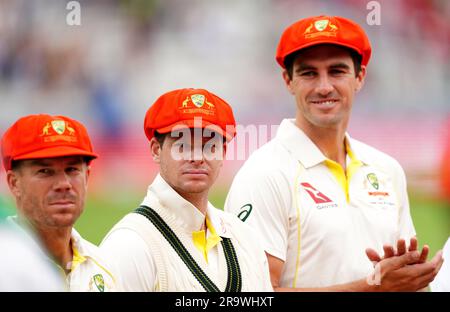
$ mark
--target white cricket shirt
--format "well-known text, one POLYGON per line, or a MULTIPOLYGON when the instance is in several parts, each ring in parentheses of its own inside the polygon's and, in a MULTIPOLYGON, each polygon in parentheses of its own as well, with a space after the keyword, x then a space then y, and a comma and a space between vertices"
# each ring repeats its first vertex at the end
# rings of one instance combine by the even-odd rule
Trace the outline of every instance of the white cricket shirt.
MULTIPOLYGON (((196 245, 195 240, 196 234, 206 219, 208 224, 207 236, 211 236, 213 230, 218 238, 224 237, 230 238, 236 253, 242 277, 242 291, 272 291, 267 260, 263 248, 259 245, 255 234, 249 226, 244 224, 234 215, 218 210, 209 203, 205 216, 194 206, 178 194, 161 176, 159 174, 149 187, 147 194, 142 204, 152 208, 165 222, 176 235, 199 266, 222 292, 226 287, 228 271, 223 249, 217 240, 205 251, 199 249, 196 245)), ((170 244, 153 224, 142 215, 135 213, 130 213, 123 218, 106 236, 100 246, 102 250, 115 260, 121 277, 122 288, 127 291, 205 291, 170 244)))
POLYGON ((436 292, 450 292, 450 238, 449 238, 446 243, 443 249, 443 254, 444 262, 440 270, 434 280, 430 284, 431 291, 436 292))
POLYGON ((59 268, 61 273, 64 277, 66 282, 67 290, 73 292, 100 292, 117 291, 117 276, 113 273, 114 269, 109 261, 103 255, 99 248, 81 237, 79 233, 73 228, 71 234, 71 243, 73 254, 73 258, 70 264, 70 271, 66 276, 63 269, 53 261, 48 253, 40 243, 38 238, 31 235, 31 231, 24 227, 16 216, 7 218, 8 223, 19 229, 31 238, 37 246, 47 258, 49 262, 53 262, 54 265, 59 268))
POLYGON ((340 165, 326 158, 314 143, 295 125, 294 120, 286 119, 281 123, 275 138, 253 153, 236 175, 233 182, 225 204, 225 210, 234 213, 258 231, 259 236, 264 245, 266 252, 285 262, 280 281, 280 287, 322 287, 345 283, 364 278, 373 271, 373 266, 365 254, 365 249, 369 247, 381 252, 383 244, 396 244, 398 238, 408 239, 416 234, 410 214, 404 171, 395 159, 377 150, 347 136, 347 169, 345 173, 340 165))

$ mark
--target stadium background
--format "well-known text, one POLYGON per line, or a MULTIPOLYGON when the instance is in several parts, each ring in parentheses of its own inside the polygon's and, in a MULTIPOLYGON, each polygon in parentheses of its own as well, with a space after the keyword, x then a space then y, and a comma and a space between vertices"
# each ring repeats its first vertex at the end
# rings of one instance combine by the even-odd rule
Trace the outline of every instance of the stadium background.
MULTIPOLYGON (((353 137, 366 142, 395 157, 403 166, 407 174, 412 214, 420 243, 428 243, 433 253, 441 247, 450 235, 450 166, 444 160, 450 158, 450 2, 443 0, 379 0, 381 11, 381 24, 371 26, 366 23, 368 1, 362 0, 265 0, 189 1, 179 0, 81 1, 81 26, 67 26, 66 19, 68 1, 24 0, 0 0, 0 134, 19 117, 33 113, 64 114, 79 120, 87 126, 100 157, 93 165, 87 206, 76 227, 86 238, 97 244, 116 221, 138 206, 157 171, 151 160, 142 125, 145 112, 160 94, 173 89, 185 87, 204 87, 221 96, 233 106, 238 123, 242 125, 278 125, 282 118, 294 116, 295 103, 284 87, 279 68, 273 57, 282 29, 302 17, 324 14, 349 17, 363 25, 371 38, 373 53, 365 86, 356 99, 349 132, 353 137)), ((225 162, 222 174, 211 192, 211 201, 221 208, 234 174, 242 164, 242 159, 225 162)), ((0 175, 0 200, 13 211, 13 203, 2 171, 0 175)), ((247 157, 254 148, 250 143, 246 151, 247 157)))

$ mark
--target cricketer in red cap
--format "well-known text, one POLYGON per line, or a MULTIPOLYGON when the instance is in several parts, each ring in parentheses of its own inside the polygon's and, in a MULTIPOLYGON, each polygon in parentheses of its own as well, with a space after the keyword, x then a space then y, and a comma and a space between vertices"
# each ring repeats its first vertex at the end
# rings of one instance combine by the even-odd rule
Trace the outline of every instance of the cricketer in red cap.
POLYGON ((233 212, 257 231, 267 254, 273 285, 276 290, 315 291, 381 291, 404 290, 417 291, 428 284, 433 278, 420 279, 420 270, 429 267, 437 273, 443 258, 438 254, 432 262, 419 264, 409 271, 392 266, 389 261, 396 261, 402 264, 425 262, 427 248, 423 249, 420 260, 419 253, 401 255, 407 250, 405 239, 411 238, 410 251, 417 250, 414 227, 410 213, 404 172, 398 163, 389 156, 350 137, 347 130, 355 95, 363 87, 367 67, 371 54, 371 46, 363 28, 351 20, 342 17, 321 15, 302 19, 287 27, 281 36, 276 53, 276 60, 281 67, 283 79, 296 104, 295 118, 283 120, 274 139, 253 153, 236 175, 226 201, 225 210, 233 212), (377 253, 383 244, 397 247, 401 252, 397 256, 380 262, 386 274, 379 284, 371 262, 382 259, 377 253), (365 256, 366 248, 379 248, 375 251, 370 249, 365 256))
POLYGON ((91 160, 97 157, 93 150, 87 131, 81 123, 68 117, 41 114, 25 116, 16 121, 3 135, 1 143, 1 152, 8 185, 15 199, 18 215, 7 220, 20 229, 25 229, 25 234, 39 237, 35 240, 41 243, 42 250, 67 276, 67 289, 71 291, 108 291, 116 289, 115 280, 109 261, 102 256, 98 247, 83 239, 73 226, 84 210, 90 167, 88 166, 91 160))
POLYGON ((130 291, 228 291, 232 292, 249 291, 272 291, 266 257, 255 236, 237 217, 214 207, 208 200, 208 194, 221 169, 226 145, 235 135, 235 122, 231 108, 223 99, 204 89, 179 89, 164 94, 148 109, 144 122, 145 133, 150 142, 150 150, 153 161, 159 165, 159 173, 152 182, 142 203, 134 212, 127 215, 109 232, 101 245, 102 250, 108 252, 116 261, 118 268, 122 272, 123 288, 130 291), (186 157, 176 157, 178 150, 186 157), (223 157, 209 157, 210 153, 223 157), (182 138, 177 137, 178 132, 183 134, 182 138))

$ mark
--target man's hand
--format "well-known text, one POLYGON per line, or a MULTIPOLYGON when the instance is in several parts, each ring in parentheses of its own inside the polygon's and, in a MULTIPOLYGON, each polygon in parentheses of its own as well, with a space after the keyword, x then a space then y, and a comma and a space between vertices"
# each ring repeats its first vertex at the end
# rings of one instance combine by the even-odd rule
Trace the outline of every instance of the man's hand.
MULTIPOLYGON (((389 245, 383 245, 384 255, 382 259, 379 254, 373 249, 370 248, 366 249, 366 254, 370 261, 375 264, 379 262, 384 259, 390 258, 396 256, 400 256, 405 254, 407 250, 406 245, 405 239, 399 239, 397 242, 397 251, 394 250, 393 246, 389 245)), ((421 252, 420 256, 417 263, 424 263, 428 257, 429 251, 429 245, 424 245, 421 252)), ((418 250, 418 242, 415 236, 410 239, 410 244, 408 250, 410 252, 418 250)))
POLYGON ((417 291, 422 289, 428 285, 435 277, 443 263, 442 252, 440 250, 431 261, 421 263, 421 255, 417 250, 405 252, 401 255, 396 255, 389 258, 385 258, 378 262, 375 267, 375 274, 374 278, 377 282, 375 288, 378 291, 417 291))
POLYGON ((371 278, 376 281, 379 291, 417 291, 427 286, 435 277, 443 263, 442 252, 438 252, 431 261, 426 262, 429 252, 429 248, 426 244, 419 253, 418 248, 418 241, 414 236, 410 241, 409 247, 407 249, 405 240, 399 239, 397 242, 396 251, 392 245, 383 245, 384 255, 381 259, 379 254, 373 249, 366 249, 366 256, 374 263, 375 273, 371 278))

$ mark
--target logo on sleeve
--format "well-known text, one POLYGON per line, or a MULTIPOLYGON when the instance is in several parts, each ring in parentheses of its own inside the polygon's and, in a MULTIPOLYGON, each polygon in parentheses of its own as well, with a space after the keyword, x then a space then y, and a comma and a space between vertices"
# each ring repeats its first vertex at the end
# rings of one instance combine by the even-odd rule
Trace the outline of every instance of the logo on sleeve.
POLYGON ((241 221, 245 222, 245 221, 249 216, 252 210, 252 205, 250 204, 246 204, 240 208, 240 211, 237 217, 242 220, 241 221))

